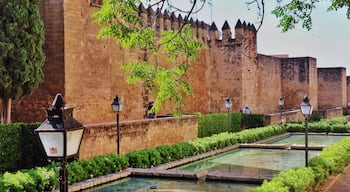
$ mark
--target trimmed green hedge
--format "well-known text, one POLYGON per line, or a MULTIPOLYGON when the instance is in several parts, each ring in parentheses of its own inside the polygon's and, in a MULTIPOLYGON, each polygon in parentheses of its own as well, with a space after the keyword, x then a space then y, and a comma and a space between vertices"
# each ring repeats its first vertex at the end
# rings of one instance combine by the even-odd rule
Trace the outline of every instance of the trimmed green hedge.
POLYGON ((265 116, 260 114, 243 114, 239 112, 230 112, 230 129, 228 126, 228 113, 203 114, 199 114, 198 127, 198 137, 201 138, 210 136, 214 134, 218 134, 224 132, 237 132, 245 128, 250 128, 263 127, 265 120, 265 116))
MULTIPOLYGON (((346 133, 350 132, 350 126, 348 123, 347 125, 347 120, 343 117, 336 117, 329 120, 323 119, 319 121, 313 122, 309 122, 308 125, 308 130, 311 132, 323 132, 346 133)), ((288 132, 304 132, 305 130, 305 124, 303 123, 287 123, 285 125, 288 132)))
MULTIPOLYGON (((260 139, 285 132, 284 128, 280 126, 270 126, 261 128, 245 130, 237 133, 229 133, 227 132, 218 134, 211 137, 200 138, 194 141, 188 142, 184 142, 171 145, 164 145, 153 148, 135 151, 132 151, 125 155, 117 155, 113 154, 101 156, 98 156, 88 160, 87 159, 70 162, 67 167, 68 171, 68 178, 69 184, 108 174, 117 172, 128 167, 147 168, 198 154, 230 145, 242 142, 254 142, 260 139)), ((57 164, 53 164, 45 168, 36 168, 28 170, 19 171, 16 173, 12 173, 6 172, 4 175, 0 176, 0 191, 10 192, 25 191, 39 191, 50 190, 58 186, 57 173, 58 175, 57 164)))
MULTIPOLYGON (((253 142, 278 134, 286 132, 286 128, 294 127, 292 124, 284 126, 276 125, 258 128, 248 129, 234 133, 224 132, 219 134, 215 134, 210 137, 199 138, 193 141, 180 143, 172 145, 165 145, 143 150, 133 151, 125 155, 121 155, 111 154, 102 156, 98 156, 88 160, 79 160, 68 163, 68 179, 70 184, 111 173, 117 172, 128 167, 137 167, 142 168, 153 167, 165 163, 212 150, 221 148, 238 143, 248 143, 253 142)), ((319 185, 330 175, 340 172, 346 165, 350 163, 350 139, 348 138, 336 144, 324 149, 318 157, 310 159, 309 168, 292 169, 282 173, 269 182, 265 182, 260 188, 253 189, 256 191, 302 191, 319 185)), ((0 191, 10 192, 25 191, 45 191, 57 188, 58 184, 57 176, 58 172, 56 163, 45 167, 19 171, 15 173, 11 173, 7 172, 0 177, 0 191)), ((339 121, 330 121, 331 126, 338 125, 339 121)), ((299 127, 301 124, 294 124, 299 127)), ((341 131, 346 128, 343 126, 341 131)))
POLYGON ((10 171, 15 171, 21 169, 31 168, 35 166, 43 166, 49 164, 46 160, 46 155, 40 147, 41 145, 39 140, 34 131, 41 123, 14 123, 12 124, 0 124, 0 172, 10 171))

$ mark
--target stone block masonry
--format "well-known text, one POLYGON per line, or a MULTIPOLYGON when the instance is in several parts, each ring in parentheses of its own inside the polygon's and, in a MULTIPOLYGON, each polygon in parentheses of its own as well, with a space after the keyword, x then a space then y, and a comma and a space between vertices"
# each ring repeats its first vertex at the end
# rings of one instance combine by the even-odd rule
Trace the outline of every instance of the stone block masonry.
MULTIPOLYGON (((120 153, 125 154, 133 150, 137 150, 156 147, 160 145, 173 144, 196 139, 198 132, 198 117, 193 115, 189 116, 184 116, 181 118, 170 117, 153 119, 149 119, 128 121, 124 121, 120 123, 120 153)), ((105 123, 101 124, 93 124, 85 125, 85 130, 80 149, 80 158, 86 159, 87 158, 91 158, 98 155, 103 155, 117 152, 117 134, 116 123, 105 123)))
MULTIPOLYGON (((124 49, 117 45, 113 39, 106 39, 100 40, 96 38, 100 26, 96 25, 90 15, 98 10, 100 1, 39 1, 40 13, 45 25, 45 42, 44 49, 46 56, 44 69, 45 79, 43 84, 31 95, 13 102, 12 115, 14 122, 19 121, 31 122, 45 120, 45 114, 42 109, 50 106, 52 99, 58 93, 62 94, 70 106, 75 108, 75 116, 82 124, 91 124, 115 121, 115 115, 109 106, 117 93, 124 103, 124 108, 120 119, 131 121, 143 118, 146 104, 150 101, 154 100, 155 96, 151 94, 144 88, 142 83, 130 85, 125 82, 127 75, 120 67, 124 64, 137 60, 152 62, 155 60, 148 51, 136 49, 124 49)), ((192 69, 186 77, 195 94, 195 98, 185 97, 185 113, 192 113, 199 112, 205 114, 209 113, 226 112, 224 104, 227 95, 232 99, 232 111, 238 111, 246 106, 250 107, 252 113, 270 114, 276 112, 279 108, 277 101, 282 96, 285 102, 284 109, 297 109, 305 93, 309 94, 314 110, 318 109, 321 98, 320 107, 346 107, 347 87, 344 87, 345 72, 338 73, 341 77, 331 83, 327 83, 328 87, 341 84, 333 96, 329 88, 318 88, 321 84, 326 85, 325 76, 318 72, 315 58, 310 57, 292 58, 283 58, 265 55, 257 53, 257 35, 254 25, 238 20, 232 32, 229 25, 226 21, 220 31, 215 24, 209 25, 199 21, 188 20, 193 28, 194 35, 204 44, 206 48, 198 52, 199 61, 193 62, 192 69), (334 106, 332 100, 321 97, 327 95, 336 101, 334 106)), ((157 34, 166 29, 177 29, 185 21, 181 16, 174 13, 162 12, 153 27, 157 34)), ((151 8, 146 8, 141 5, 139 9, 141 16, 147 21, 154 17, 155 11, 151 8)), ((166 102, 158 114, 165 114, 172 113, 172 105, 166 102)), ((162 66, 172 67, 172 63, 168 63, 165 55, 160 55, 159 60, 162 66)))

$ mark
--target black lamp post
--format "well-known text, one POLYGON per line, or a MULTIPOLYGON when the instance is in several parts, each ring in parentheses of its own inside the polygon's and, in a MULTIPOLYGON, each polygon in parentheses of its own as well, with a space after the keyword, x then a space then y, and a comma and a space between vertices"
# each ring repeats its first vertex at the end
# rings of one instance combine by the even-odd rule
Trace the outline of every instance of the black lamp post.
POLYGON ((111 105, 113 111, 116 112, 117 131, 117 153, 120 154, 120 134, 119 117, 119 112, 121 112, 123 107, 123 103, 122 102, 119 98, 117 94, 114 100, 111 105))
POLYGON ((301 112, 304 115, 305 119, 305 166, 308 167, 308 119, 311 114, 312 114, 313 106, 311 104, 307 94, 304 97, 303 102, 300 104, 301 112))
POLYGON ((227 110, 228 114, 228 131, 230 131, 230 110, 232 106, 232 103, 230 97, 226 97, 228 98, 225 100, 225 106, 227 110))
POLYGON ((282 108, 284 104, 284 100, 281 96, 278 101, 278 103, 280 107, 280 122, 281 126, 283 123, 282 112, 282 108))
POLYGON ((61 94, 57 94, 54 99, 52 104, 52 108, 46 108, 47 118, 35 131, 38 135, 46 154, 48 159, 56 160, 60 160, 61 164, 59 172, 60 192, 68 192, 68 183, 66 163, 69 158, 74 157, 78 155, 81 142, 84 130, 83 125, 73 118, 73 108, 65 108, 65 102, 61 94))

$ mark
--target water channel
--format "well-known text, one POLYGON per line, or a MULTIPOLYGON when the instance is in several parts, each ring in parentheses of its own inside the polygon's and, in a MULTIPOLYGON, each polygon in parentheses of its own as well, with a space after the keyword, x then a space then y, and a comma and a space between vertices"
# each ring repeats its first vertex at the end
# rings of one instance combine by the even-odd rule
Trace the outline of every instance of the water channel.
MULTIPOLYGON (((173 169, 177 170, 192 171, 196 172, 206 170, 209 172, 216 172, 237 174, 246 175, 263 175, 272 176, 277 174, 281 171, 296 167, 300 167, 305 165, 305 150, 299 150, 275 149, 242 148, 217 155, 179 167, 173 169)), ((129 177, 124 179, 86 190, 85 192, 139 191, 225 191, 245 191, 255 187, 260 186, 260 184, 255 184, 244 182, 227 182, 207 180, 208 181, 184 179, 160 178, 154 178, 148 177, 144 178, 136 177, 129 177)), ((309 145, 329 145, 338 141, 346 136, 320 135, 309 135, 309 145)), ((299 134, 286 137, 279 140, 273 141, 273 143, 304 144, 305 139, 304 135, 297 135, 299 134)), ((320 151, 315 151, 309 150, 309 158, 311 158, 318 155, 320 151)))

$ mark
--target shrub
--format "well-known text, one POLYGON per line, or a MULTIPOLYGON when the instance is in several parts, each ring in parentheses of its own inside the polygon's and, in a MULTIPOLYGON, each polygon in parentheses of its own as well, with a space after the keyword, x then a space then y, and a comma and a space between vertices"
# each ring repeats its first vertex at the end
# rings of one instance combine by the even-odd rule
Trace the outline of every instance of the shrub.
POLYGON ((267 192, 265 191, 271 192, 275 191, 298 192, 307 191, 314 183, 315 176, 311 168, 306 168, 302 167, 304 168, 298 168, 292 169, 285 171, 280 172, 279 174, 270 181, 268 182, 265 181, 260 187, 250 190, 252 192, 267 192))
POLYGON ((150 167, 151 164, 149 160, 149 153, 145 150, 141 150, 137 151, 132 151, 127 154, 127 156, 129 160, 129 164, 131 167, 140 168, 145 168, 150 167))
POLYGON ((252 128, 263 127, 265 122, 265 116, 262 114, 243 114, 242 119, 242 127, 247 128, 252 128))
POLYGON ((162 164, 170 162, 173 159, 169 148, 171 147, 168 145, 164 145, 156 147, 156 149, 159 153, 161 158, 161 162, 162 164))
POLYGON ((302 132, 306 129, 305 128, 303 124, 295 123, 288 123, 285 125, 288 132, 302 132))
POLYGON ((145 150, 149 153, 148 154, 149 158, 150 166, 155 166, 160 165, 162 161, 160 153, 155 149, 153 148, 145 150))
POLYGON ((206 114, 205 115, 201 114, 197 115, 199 116, 198 125, 198 137, 201 138, 210 136, 214 134, 218 134, 224 132, 236 132, 240 130, 242 114, 241 113, 233 112, 234 113, 230 113, 230 130, 228 130, 228 120, 227 113, 206 114))

